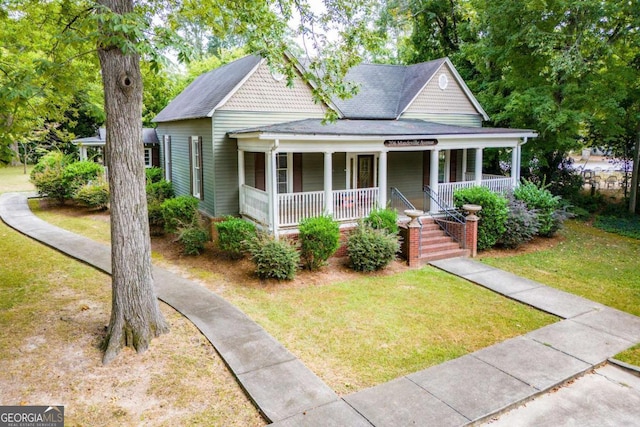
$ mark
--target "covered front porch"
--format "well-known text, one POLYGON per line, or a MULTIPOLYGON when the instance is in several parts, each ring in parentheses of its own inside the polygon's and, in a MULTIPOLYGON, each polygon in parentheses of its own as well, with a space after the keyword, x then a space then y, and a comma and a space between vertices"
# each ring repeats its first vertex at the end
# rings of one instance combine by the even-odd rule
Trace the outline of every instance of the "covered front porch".
MULTIPOLYGON (((470 135, 448 134, 427 134, 420 129, 418 134, 392 133, 381 135, 354 134, 326 126, 322 134, 312 129, 305 132, 284 132, 280 125, 272 125, 261 129, 240 131, 229 135, 238 140, 239 214, 277 235, 296 228, 306 218, 327 214, 342 223, 352 223, 367 216, 374 208, 391 206, 401 212, 405 209, 418 208, 434 214, 453 206, 453 194, 456 189, 482 185, 500 193, 513 188, 519 180, 521 146, 532 133, 488 132, 483 128, 465 128, 437 125, 441 128, 465 129, 470 135), (511 177, 482 174, 483 150, 496 147, 505 148, 511 152, 511 177)), ((356 127, 350 132, 363 132, 356 127)))

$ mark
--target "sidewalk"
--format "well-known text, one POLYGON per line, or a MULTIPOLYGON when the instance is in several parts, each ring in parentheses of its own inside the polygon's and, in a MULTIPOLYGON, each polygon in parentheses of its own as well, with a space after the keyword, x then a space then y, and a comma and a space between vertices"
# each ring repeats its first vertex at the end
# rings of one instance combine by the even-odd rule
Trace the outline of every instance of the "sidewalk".
MULTIPOLYGON (((341 398, 262 328, 226 301, 201 286, 158 267, 153 267, 157 296, 190 319, 212 343, 261 412, 276 426, 383 426, 416 425, 459 426, 488 420, 496 414, 514 407, 602 364, 610 357, 640 341, 640 318, 540 284, 468 259, 460 258, 432 262, 434 266, 509 297, 561 317, 562 321, 450 361, 341 398)), ((13 228, 109 274, 111 268, 109 247, 53 226, 34 216, 29 209, 25 192, 0 194, 0 217, 13 228)))

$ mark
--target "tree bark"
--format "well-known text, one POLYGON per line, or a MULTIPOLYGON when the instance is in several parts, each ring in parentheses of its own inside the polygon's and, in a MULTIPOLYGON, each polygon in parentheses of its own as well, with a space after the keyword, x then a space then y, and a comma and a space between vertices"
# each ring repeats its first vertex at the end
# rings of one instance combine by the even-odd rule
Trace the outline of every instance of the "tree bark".
MULTIPOLYGON (((142 83, 139 54, 125 54, 115 46, 100 46, 98 52, 102 73, 105 103, 107 137, 106 141, 110 191, 112 263, 112 313, 104 345, 103 364, 109 363, 124 346, 132 346, 139 354, 147 349, 152 338, 169 330, 160 310, 153 283, 150 252, 150 240, 145 189, 145 178, 142 136, 142 83)), ((101 0, 101 3, 116 13, 127 13, 133 11, 133 2, 129 0, 101 0)))

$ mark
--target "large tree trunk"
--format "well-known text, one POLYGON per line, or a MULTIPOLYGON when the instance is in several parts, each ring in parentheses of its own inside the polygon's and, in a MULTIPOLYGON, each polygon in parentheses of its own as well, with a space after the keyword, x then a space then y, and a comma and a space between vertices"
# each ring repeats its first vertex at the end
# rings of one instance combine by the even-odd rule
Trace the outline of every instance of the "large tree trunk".
MULTIPOLYGON (((145 189, 145 178, 142 136, 142 81, 139 55, 125 54, 119 49, 111 46, 102 46, 98 51, 102 73, 105 101, 107 140, 107 160, 111 198, 112 289, 112 312, 105 342, 104 364, 110 362, 124 346, 133 346, 139 353, 146 350, 152 338, 168 331, 167 325, 160 311, 154 288, 151 271, 150 240, 145 189)), ((116 13, 125 13, 133 10, 133 2, 129 0, 104 0, 100 2, 116 13)))

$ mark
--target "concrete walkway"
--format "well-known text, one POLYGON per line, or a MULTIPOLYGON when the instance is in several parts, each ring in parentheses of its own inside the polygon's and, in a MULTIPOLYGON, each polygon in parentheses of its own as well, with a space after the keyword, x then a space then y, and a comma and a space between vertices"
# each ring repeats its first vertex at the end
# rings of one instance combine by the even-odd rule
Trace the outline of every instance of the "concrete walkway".
MULTIPOLYGON (((264 416, 276 426, 384 426, 417 425, 458 426, 485 421, 602 364, 610 357, 640 341, 640 318, 540 284, 468 259, 460 258, 433 262, 434 266, 514 299, 561 317, 562 321, 431 368, 340 398, 309 369, 252 320, 217 295, 197 284, 154 266, 154 276, 158 297, 190 319, 212 343, 264 416)), ((0 216, 7 224, 21 232, 107 273, 111 271, 109 247, 53 226, 35 217, 29 209, 25 192, 0 194, 0 216)))

